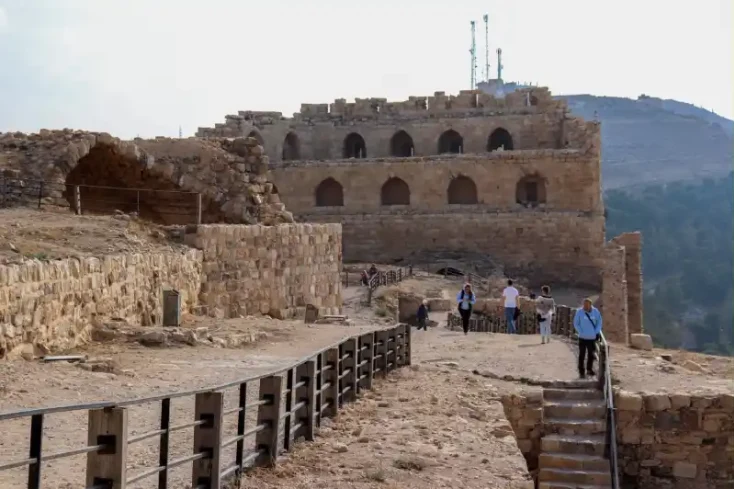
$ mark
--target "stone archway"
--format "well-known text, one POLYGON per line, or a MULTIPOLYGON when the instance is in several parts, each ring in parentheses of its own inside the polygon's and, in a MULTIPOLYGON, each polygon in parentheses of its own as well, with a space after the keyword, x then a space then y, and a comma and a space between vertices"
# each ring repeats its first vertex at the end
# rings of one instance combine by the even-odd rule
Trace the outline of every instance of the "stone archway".
POLYGON ((315 203, 316 207, 342 207, 344 203, 343 186, 331 176, 319 183, 315 190, 315 203))
POLYGON ((383 185, 381 189, 381 205, 385 206, 404 205, 410 205, 410 190, 408 184, 403 180, 397 177, 391 177, 383 185))
POLYGON ((487 146, 487 151, 491 152, 497 150, 501 148, 504 150, 514 150, 514 145, 512 137, 508 131, 503 128, 496 128, 491 134, 488 139, 487 146))
POLYGON ((453 205, 472 205, 478 203, 477 188, 475 183, 471 178, 461 175, 452 179, 447 190, 447 196, 448 204, 453 205))
POLYGON ((247 137, 251 137, 256 139, 261 146, 264 146, 264 139, 260 133, 259 131, 253 129, 247 136, 247 137))
POLYGON ((390 142, 391 156, 398 157, 412 157, 414 154, 414 143, 412 138, 405 130, 400 130, 393 135, 390 142))
POLYGON ((543 177, 537 174, 523 176, 516 184, 516 203, 528 207, 535 207, 541 204, 545 204, 547 200, 547 194, 545 180, 543 177))
POLYGON ((441 134, 438 143, 438 154, 452 153, 456 154, 463 153, 463 137, 459 133, 452 129, 450 129, 441 134))
POLYGON ((293 132, 289 132, 286 136, 284 140, 282 154, 282 161, 288 161, 299 160, 301 159, 300 150, 300 141, 297 135, 293 132))
POLYGON ((367 158, 366 144, 364 139, 359 133, 349 133, 344 141, 343 148, 343 156, 345 159, 354 158, 367 158))

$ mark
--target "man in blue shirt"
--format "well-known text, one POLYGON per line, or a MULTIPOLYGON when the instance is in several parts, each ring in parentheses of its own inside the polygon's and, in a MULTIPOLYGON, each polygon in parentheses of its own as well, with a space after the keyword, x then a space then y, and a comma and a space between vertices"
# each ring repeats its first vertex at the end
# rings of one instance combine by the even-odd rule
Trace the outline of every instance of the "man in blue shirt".
POLYGON ((592 301, 588 298, 584 300, 582 308, 577 310, 573 320, 573 324, 578 337, 579 354, 578 361, 578 368, 579 374, 582 379, 587 375, 592 376, 596 375, 593 369, 595 357, 595 344, 598 339, 602 329, 602 318, 600 312, 592 305, 592 301), (584 360, 586 356, 586 368, 584 371, 584 360))

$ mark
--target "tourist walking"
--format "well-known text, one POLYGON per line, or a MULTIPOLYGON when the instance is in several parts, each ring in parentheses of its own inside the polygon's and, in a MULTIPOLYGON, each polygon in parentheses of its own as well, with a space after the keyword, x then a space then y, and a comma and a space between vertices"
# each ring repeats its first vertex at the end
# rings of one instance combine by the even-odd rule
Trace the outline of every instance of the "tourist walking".
POLYGON ((578 336, 579 355, 578 360, 578 370, 580 378, 585 378, 586 375, 592 376, 596 375, 593 368, 595 357, 595 345, 600 336, 602 329, 602 317, 598 309, 594 307, 591 300, 587 298, 583 303, 583 307, 576 312, 573 322, 574 328, 578 336), (585 371, 584 368, 584 359, 586 358, 585 371))
POLYGON ((513 280, 507 280, 507 287, 503 290, 502 295, 504 299, 504 305, 505 317, 507 324, 507 332, 511 334, 517 333, 515 325, 517 316, 516 313, 519 306, 519 292, 513 285, 513 280))
POLYGON ((465 335, 468 334, 469 328, 469 322, 473 306, 476 302, 476 296, 473 292, 471 284, 467 283, 457 296, 458 309, 462 320, 462 327, 465 335))
POLYGON ((427 301, 423 300, 417 311, 417 319, 418 325, 417 329, 418 331, 422 329, 427 331, 427 324, 428 314, 427 301))
POLYGON ((554 300, 551 295, 549 286, 546 285, 541 288, 541 295, 535 299, 536 305, 536 311, 538 322, 540 327, 541 343, 545 344, 550 342, 551 328, 552 319, 555 313, 556 305, 554 300))

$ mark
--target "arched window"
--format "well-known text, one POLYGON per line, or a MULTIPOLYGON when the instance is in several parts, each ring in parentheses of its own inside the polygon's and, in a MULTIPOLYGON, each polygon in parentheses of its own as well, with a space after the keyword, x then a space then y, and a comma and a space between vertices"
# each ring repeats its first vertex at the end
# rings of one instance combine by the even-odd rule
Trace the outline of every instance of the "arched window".
POLYGON ((286 136, 284 141, 282 153, 282 157, 283 161, 298 160, 300 159, 300 142, 298 136, 293 132, 289 132, 286 136))
POLYGON ((403 180, 396 177, 391 177, 383 185, 381 189, 381 205, 387 206, 400 205, 410 205, 410 190, 407 183, 403 180))
POLYGON ((526 207, 534 207, 540 204, 546 203, 546 192, 545 179, 535 173, 534 175, 528 175, 521 178, 516 185, 516 203, 523 205, 526 207))
POLYGON ((248 135, 247 137, 252 137, 258 140, 258 143, 262 146, 264 146, 264 140, 260 133, 256 130, 252 130, 248 135))
POLYGON ((512 137, 508 131, 503 128, 498 128, 493 131, 489 137, 487 145, 487 151, 493 151, 497 150, 501 148, 504 150, 513 150, 514 148, 512 137))
POLYGON ((365 141, 361 135, 357 133, 351 133, 344 139, 343 154, 343 158, 366 158, 367 156, 365 141))
POLYGON ((469 205, 478 204, 477 189, 473 180, 466 176, 461 175, 452 179, 447 189, 448 199, 448 204, 469 205))
POLYGON ((317 187, 315 192, 316 207, 340 207, 344 205, 343 188, 341 184, 333 178, 329 177, 322 181, 317 187))
POLYGON ((450 153, 463 153, 463 137, 457 132, 453 130, 447 130, 439 136, 438 149, 439 154, 450 153))
POLYGON ((396 132, 391 139, 391 155, 397 157, 410 157, 414 155, 414 144, 411 136, 405 130, 401 130, 396 132))

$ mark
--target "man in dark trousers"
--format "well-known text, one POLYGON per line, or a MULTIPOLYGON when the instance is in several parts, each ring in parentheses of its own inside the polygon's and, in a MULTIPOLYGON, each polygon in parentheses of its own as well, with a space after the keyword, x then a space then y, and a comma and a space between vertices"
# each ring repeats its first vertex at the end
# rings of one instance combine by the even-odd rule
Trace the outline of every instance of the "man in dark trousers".
POLYGON ((427 301, 423 300, 417 311, 417 319, 418 325, 417 330, 423 330, 427 331, 427 324, 428 314, 427 301))
POLYGON ((579 354, 578 361, 578 369, 580 378, 585 379, 586 375, 593 376, 595 375, 593 368, 595 357, 595 344, 599 337, 602 330, 602 318, 599 310, 592 305, 592 301, 588 298, 584 300, 582 309, 578 309, 574 317, 573 324, 578 337, 579 354), (584 361, 586 357, 586 362, 584 371, 584 361))

